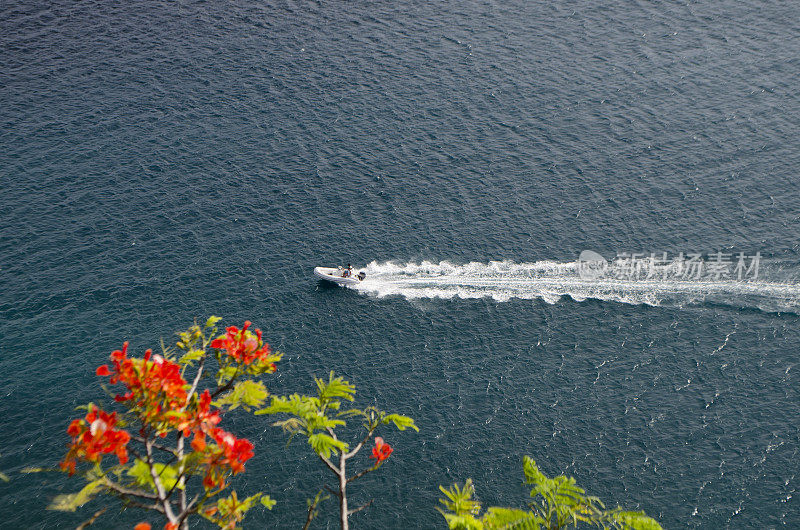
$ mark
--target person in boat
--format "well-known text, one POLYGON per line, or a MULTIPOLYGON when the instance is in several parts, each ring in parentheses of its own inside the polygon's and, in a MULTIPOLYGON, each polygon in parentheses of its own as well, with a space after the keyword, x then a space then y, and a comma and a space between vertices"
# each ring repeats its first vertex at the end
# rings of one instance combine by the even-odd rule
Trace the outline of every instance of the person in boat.
POLYGON ((343 271, 342 276, 343 278, 347 278, 351 277, 352 273, 352 265, 348 263, 347 269, 346 269, 343 271))

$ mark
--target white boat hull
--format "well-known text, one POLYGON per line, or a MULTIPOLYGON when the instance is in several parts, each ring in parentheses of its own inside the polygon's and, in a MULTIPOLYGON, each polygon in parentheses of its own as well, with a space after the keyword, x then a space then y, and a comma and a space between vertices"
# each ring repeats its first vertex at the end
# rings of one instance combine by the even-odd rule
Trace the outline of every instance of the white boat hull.
POLYGON ((341 269, 330 267, 314 267, 314 275, 318 278, 332 282, 342 286, 359 284, 361 280, 360 281, 354 271, 352 276, 346 277, 341 277, 341 269))

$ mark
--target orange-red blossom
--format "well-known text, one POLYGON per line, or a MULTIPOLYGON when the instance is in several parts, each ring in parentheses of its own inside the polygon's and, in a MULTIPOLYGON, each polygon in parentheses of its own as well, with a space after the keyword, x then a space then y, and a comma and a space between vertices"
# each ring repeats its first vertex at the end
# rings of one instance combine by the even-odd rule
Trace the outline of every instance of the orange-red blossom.
POLYGON ((384 442, 383 438, 379 437, 375 437, 375 446, 373 447, 372 454, 371 458, 375 458, 377 460, 376 464, 381 463, 389 457, 393 451, 392 447, 388 444, 384 442))
POLYGON ((61 469, 69 471, 70 475, 74 474, 77 460, 81 459, 93 462, 101 462, 103 454, 115 453, 121 465, 128 461, 127 444, 131 437, 126 431, 113 428, 117 422, 116 413, 109 414, 92 405, 84 419, 73 420, 66 431, 72 438, 67 455, 60 465, 61 469))
MULTIPOLYGON (((262 342, 262 333, 260 329, 256 328, 254 334, 247 330, 252 323, 246 320, 243 327, 240 331, 236 326, 231 326, 226 329, 226 334, 212 341, 209 345, 213 348, 224 350, 227 354, 238 362, 248 365, 254 362, 260 363, 267 362, 271 352, 269 345, 262 342)), ((271 364, 269 369, 274 370, 276 365, 271 364)))
POLYGON ((178 417, 175 422, 175 427, 179 430, 183 431, 183 436, 188 437, 191 432, 208 432, 219 423, 221 419, 217 410, 211 411, 210 407, 212 398, 207 388, 199 397, 196 410, 191 413, 186 413, 178 417))
MULTIPOLYGON (((224 487, 225 475, 229 472, 236 474, 244 470, 244 463, 253 456, 253 445, 247 439, 239 439, 216 426, 221 419, 217 410, 211 410, 211 394, 206 389, 193 404, 188 402, 188 385, 181 375, 180 366, 147 350, 143 359, 127 358, 128 342, 111 354, 112 370, 106 365, 98 367, 96 373, 100 376, 110 376, 110 384, 122 383, 126 388, 127 393, 115 396, 115 400, 135 409, 143 423, 155 428, 163 437, 170 428, 181 431, 187 437, 193 432, 195 436, 191 445, 194 450, 201 454, 206 473, 203 481, 205 488, 224 487), (205 444, 206 434, 212 438, 216 444, 205 444)), ((74 420, 69 427, 68 434, 73 437, 68 454, 61 466, 73 475, 77 459, 100 462, 103 454, 115 452, 123 465, 128 459, 126 445, 131 437, 126 431, 114 429, 116 413, 109 414, 93 406, 84 420, 74 420)), ((261 333, 257 329, 255 337, 245 330, 251 324, 247 321, 241 333, 234 327, 228 329, 227 340, 233 351, 231 355, 240 362, 257 359, 269 354, 269 347, 261 344, 261 333)))
POLYGON ((127 358, 128 343, 124 342, 123 349, 114 351, 110 357, 113 363, 113 373, 106 364, 97 368, 96 374, 100 376, 110 376, 110 384, 122 383, 127 389, 127 393, 115 395, 115 400, 140 408, 143 422, 161 430, 164 423, 173 425, 181 421, 181 412, 186 406, 188 385, 181 375, 181 369, 179 365, 163 358, 159 355, 153 356, 151 350, 146 351, 143 360, 127 358))
POLYGON ((216 443, 216 446, 210 446, 206 444, 206 433, 197 431, 191 445, 196 452, 204 453, 202 461, 206 468, 203 484, 206 489, 218 488, 222 489, 225 485, 224 481, 226 469, 230 469, 232 473, 236 474, 244 470, 244 463, 253 456, 253 444, 245 439, 238 439, 233 435, 219 428, 212 428, 207 432, 216 443))

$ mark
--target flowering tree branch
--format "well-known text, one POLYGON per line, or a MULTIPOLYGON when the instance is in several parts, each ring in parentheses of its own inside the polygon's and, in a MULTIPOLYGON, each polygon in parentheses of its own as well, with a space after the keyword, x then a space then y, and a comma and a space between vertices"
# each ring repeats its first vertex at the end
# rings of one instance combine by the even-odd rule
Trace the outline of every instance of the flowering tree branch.
MULTIPOLYGON (((304 435, 315 454, 336 477, 336 487, 322 486, 338 497, 339 502, 340 524, 341 530, 349 530, 349 516, 368 507, 373 500, 353 510, 348 509, 347 487, 349 483, 380 467, 394 450, 381 438, 376 436, 371 458, 375 459, 376 463, 347 478, 347 461, 356 456, 380 426, 392 423, 401 431, 407 428, 418 429, 411 418, 397 414, 390 414, 373 407, 340 411, 342 401, 354 401, 355 387, 340 377, 335 377, 332 371, 327 381, 315 378, 318 393, 314 396, 303 396, 296 394, 286 397, 273 396, 269 407, 256 411, 256 414, 283 414, 289 417, 274 424, 281 427, 292 436, 299 434, 304 435), (346 426, 345 418, 360 418, 365 434, 352 449, 337 436, 336 428, 346 426), (335 464, 331 459, 331 455, 339 455, 335 464)), ((321 501, 318 494, 314 502, 309 501, 309 512, 304 529, 308 527, 314 516, 316 506, 321 501)))
POLYGON ((234 490, 227 498, 221 495, 228 487, 227 478, 244 471, 244 463, 253 456, 253 444, 217 427, 224 412, 241 407, 247 410, 263 405, 268 395, 263 383, 253 378, 273 373, 281 356, 263 342, 260 330, 249 331, 250 321, 240 329, 231 325, 223 335, 216 336, 218 317, 212 317, 202 326, 196 324, 181 334, 174 349, 162 348, 163 355, 154 355, 148 349, 142 358, 128 357, 128 343, 110 355, 112 366, 99 366, 97 376, 108 377, 110 385, 121 385, 122 391, 113 398, 123 409, 122 414, 108 412, 90 403, 85 418, 74 420, 67 430, 72 439, 61 467, 72 476, 84 462, 93 465, 82 473, 89 483, 79 493, 57 499, 53 508, 73 510, 97 495, 106 492, 119 497, 126 506, 148 509, 161 514, 166 520, 165 530, 188 529, 188 518, 197 513, 223 528, 234 529, 257 500, 270 509, 275 502, 261 493, 240 500, 234 490), (103 456, 114 453, 119 463, 106 469, 102 467, 103 456), (203 477, 199 485, 191 485, 190 477, 203 477), (175 445, 164 442, 172 432, 175 445), (217 371, 208 372, 213 360, 217 371), (190 489, 197 491, 189 502, 190 489), (126 428, 133 428, 136 434, 131 435, 126 428))

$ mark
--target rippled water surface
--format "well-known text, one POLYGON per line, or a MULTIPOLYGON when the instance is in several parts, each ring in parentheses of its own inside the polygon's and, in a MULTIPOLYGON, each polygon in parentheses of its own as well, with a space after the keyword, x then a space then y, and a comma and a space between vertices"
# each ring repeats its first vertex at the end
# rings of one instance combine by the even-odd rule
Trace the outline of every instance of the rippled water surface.
MULTIPOLYGON (((0 215, 0 467, 13 481, 0 486, 0 527, 70 529, 100 508, 97 502, 72 515, 43 511, 50 498, 78 486, 60 475, 19 475, 24 466, 52 465, 61 458, 74 405, 104 398, 93 369, 127 338, 138 353, 199 317, 218 313, 231 323, 251 318, 286 356, 268 386, 274 392, 311 391, 311 377, 334 369, 356 383, 363 404, 376 403, 415 417, 421 433, 386 433, 396 452, 384 468, 355 487, 352 503, 376 502, 353 518, 353 528, 441 528, 437 486, 472 477, 485 504, 522 505, 521 457, 532 454, 548 474, 566 473, 608 503, 646 510, 668 527, 800 527, 799 251, 800 19, 792 2, 641 3, 449 2, 370 3, 18 2, 0 3, 0 174, 4 199, 0 215), (762 252, 765 273, 756 281, 588 281, 576 275, 574 262, 584 248, 611 257, 620 252, 762 252), (370 273, 357 289, 331 288, 312 279, 313 266, 349 262, 370 273)), ((301 442, 290 444, 263 417, 226 417, 225 425, 255 441, 257 454, 235 485, 242 492, 267 490, 279 503, 272 512, 252 512, 245 527, 297 528, 324 475, 301 442)), ((125 527, 143 516, 110 510, 95 527, 125 527)), ((334 527, 331 500, 317 527, 334 527)))

